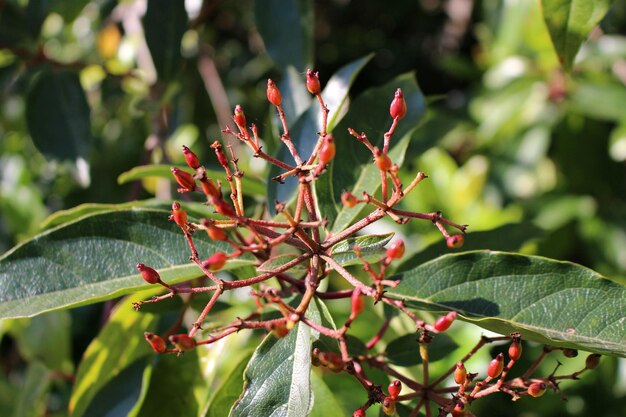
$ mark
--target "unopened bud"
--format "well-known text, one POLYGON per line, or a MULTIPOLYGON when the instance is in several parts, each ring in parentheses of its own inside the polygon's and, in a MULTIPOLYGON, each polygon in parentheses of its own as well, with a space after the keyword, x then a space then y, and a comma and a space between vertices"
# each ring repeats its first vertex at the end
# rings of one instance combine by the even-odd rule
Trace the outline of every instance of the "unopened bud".
POLYGON ((268 79, 267 86, 267 90, 266 92, 268 101, 273 105, 277 107, 281 105, 282 99, 281 93, 280 92, 278 88, 275 84, 271 79, 268 79))
POLYGON ((488 376, 492 378, 496 378, 501 375, 502 372, 504 367, 504 358, 501 352, 489 363, 487 371, 488 376))
POLYGON ((589 369, 595 369, 598 367, 601 355, 599 354, 590 354, 586 359, 586 368, 589 369))
POLYGON ((396 379, 389 384, 388 388, 388 392, 390 397, 395 400, 397 399, 402 389, 402 382, 396 379))
POLYGON ((382 409, 384 414, 390 416, 395 414, 396 410, 396 400, 390 397, 385 397, 382 403, 382 409))
POLYGON ((222 145, 218 141, 214 141, 210 146, 215 152, 218 159, 219 164, 223 167, 226 168, 228 167, 228 161, 223 149, 222 145))
POLYGON ((159 336, 153 333, 147 332, 145 332, 144 335, 145 340, 149 343, 154 352, 158 353, 162 353, 165 352, 166 348, 166 342, 159 336))
POLYGON ((395 118, 401 119, 405 116, 407 109, 405 100, 401 89, 399 87, 395 93, 394 98, 391 103, 390 108, 390 114, 392 118, 397 119, 395 118))
POLYGON ((186 161, 189 167, 193 169, 197 169, 200 165, 199 160, 195 153, 188 148, 187 146, 183 145, 182 146, 182 151, 186 161))
POLYGON ((227 260, 227 255, 222 252, 216 252, 203 262, 203 266, 208 269, 212 271, 217 271, 221 269, 225 264, 227 260))
POLYGON ((347 191, 346 191, 342 193, 341 198, 342 203, 345 207, 350 208, 354 207, 358 202, 358 200, 356 196, 355 196, 351 193, 347 191))
POLYGON ((546 390, 546 386, 544 382, 535 382, 530 385, 527 390, 528 394, 533 397, 540 397, 544 394, 546 390))
POLYGON ((242 107, 239 104, 235 106, 233 118, 234 122, 235 122, 239 129, 244 130, 246 129, 246 119, 245 114, 242 107))
POLYGON ((377 148, 374 148, 374 158, 376 166, 382 171, 388 171, 392 167, 392 163, 389 157, 377 148))
POLYGON ((320 162, 323 164, 327 164, 334 158, 336 151, 336 146, 334 141, 334 137, 329 134, 323 137, 323 141, 318 154, 320 162))
POLYGON ((174 201, 172 205, 172 214, 170 217, 183 231, 187 231, 188 229, 187 219, 187 215, 185 211, 181 207, 180 203, 174 201))
POLYGON ((162 281, 161 280, 159 273, 151 267, 147 266, 142 263, 137 263, 136 267, 139 271, 142 277, 147 283, 152 284, 156 284, 162 281))
POLYGON ((175 179, 180 186, 179 192, 184 192, 193 191, 195 188, 195 181, 192 175, 176 167, 171 167, 171 171, 175 178, 175 179))
POLYGON ((306 85, 308 90, 311 94, 316 95, 320 94, 321 90, 321 87, 317 72, 315 73, 310 69, 308 69, 306 73, 306 85))
POLYGON ((178 350, 182 352, 187 351, 192 349, 196 346, 196 342, 193 338, 186 334, 177 334, 169 336, 169 340, 178 350))
POLYGON ((402 239, 395 239, 390 245, 387 249, 386 251, 386 255, 388 259, 401 259, 405 252, 405 245, 402 239))
POLYGON ((447 330, 451 325, 456 318, 458 314, 454 311, 448 313, 444 316, 439 317, 435 322, 434 326, 435 330, 439 332, 443 332, 447 330))
POLYGON ((446 240, 446 245, 450 248, 460 248, 462 247, 464 243, 464 239, 463 235, 459 234, 449 236, 446 240))
POLYGON ((509 347, 508 352, 509 358, 514 361, 518 361, 521 356, 522 352, 522 347, 521 343, 517 341, 513 341, 509 347))
POLYGON ((454 374, 454 382, 460 385, 466 382, 467 372, 463 362, 457 362, 454 374))

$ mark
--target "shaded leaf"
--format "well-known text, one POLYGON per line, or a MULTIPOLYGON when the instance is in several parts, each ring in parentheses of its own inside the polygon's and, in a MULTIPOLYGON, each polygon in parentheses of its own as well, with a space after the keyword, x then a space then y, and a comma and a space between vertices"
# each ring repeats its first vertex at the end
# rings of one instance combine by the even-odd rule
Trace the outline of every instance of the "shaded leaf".
POLYGON ((235 367, 235 369, 228 373, 228 376, 215 391, 214 390, 202 416, 205 417, 221 417, 227 415, 230 409, 241 394, 243 389, 243 373, 251 357, 247 356, 235 367))
POLYGON ((611 4, 611 0, 540 0, 543 8, 544 19, 548 27, 556 52, 566 69, 570 69, 574 59, 581 45, 586 39, 591 30, 596 26, 605 15, 611 4))
MULTIPOLYGON (((397 365, 407 367, 416 365, 422 362, 419 350, 418 336, 415 334, 407 334, 391 341, 386 347, 385 352, 390 362, 397 365)), ((429 362, 434 362, 448 356, 451 352, 455 350, 458 346, 450 337, 444 334, 438 334, 433 337, 432 341, 428 346, 428 356, 429 362)))
POLYGON ((319 417, 338 416, 349 415, 347 411, 342 407, 335 394, 328 386, 321 377, 314 372, 311 372, 311 384, 313 392, 313 407, 307 417, 319 417))
POLYGON ((393 238, 394 232, 380 235, 369 235, 353 237, 344 240, 332 247, 331 252, 335 260, 343 266, 353 265, 360 262, 360 258, 356 254, 354 250, 358 247, 363 258, 369 262, 378 261, 384 252, 382 248, 393 238))
MULTIPOLYGON (((0 258, 0 317, 18 317, 31 316, 47 311, 77 306, 113 298, 147 287, 134 267, 138 261, 158 270, 165 282, 175 283, 201 276, 201 271, 189 261, 189 249, 182 234, 175 224, 167 220, 168 212, 144 209, 140 210, 123 210, 96 214, 43 233, 8 252, 0 258)), ((213 242, 206 234, 198 233, 193 238, 201 257, 207 257, 218 251, 229 252, 229 246, 223 242, 213 242)), ((224 269, 232 269, 255 262, 251 256, 243 256, 228 261, 224 269)))
POLYGON ((184 2, 163 0, 148 0, 147 5, 147 10, 143 20, 145 37, 149 49, 160 81, 172 81, 175 77, 181 68, 183 60, 181 53, 181 41, 184 33, 187 29, 188 22, 187 11, 186 13, 184 2))
POLYGON ((74 161, 80 158, 87 161, 90 150, 91 142, 90 121, 90 110, 77 73, 69 71, 46 70, 37 76, 27 95, 26 102, 26 119, 29 131, 35 145, 46 157, 74 161))
POLYGON ((13 415, 15 417, 38 417, 44 414, 46 410, 48 393, 51 381, 50 374, 50 370, 41 362, 35 360, 29 363, 24 383, 16 400, 15 409, 13 415))
POLYGON ((313 3, 309 0, 261 0, 254 2, 255 22, 269 55, 276 63, 279 68, 286 68, 291 65, 295 67, 299 72, 303 72, 312 65, 313 59, 313 3))
POLYGON ((396 276, 401 280, 400 286, 389 290, 388 295, 403 299, 409 307, 439 311, 455 310, 466 320, 486 329, 503 334, 519 331, 524 339, 555 345, 622 356, 626 356, 626 288, 606 279, 593 271, 578 265, 539 257, 487 251, 476 251, 441 257, 396 276))

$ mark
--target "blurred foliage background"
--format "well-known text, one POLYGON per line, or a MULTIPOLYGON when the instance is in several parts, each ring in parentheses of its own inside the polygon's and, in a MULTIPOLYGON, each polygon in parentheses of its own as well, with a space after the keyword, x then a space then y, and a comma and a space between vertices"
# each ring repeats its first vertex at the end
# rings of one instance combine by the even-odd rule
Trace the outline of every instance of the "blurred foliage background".
MULTIPOLYGON (((168 204, 173 194, 172 182, 157 174, 137 181, 118 181, 119 175, 139 165, 184 163, 179 148, 184 143, 207 162, 210 143, 222 137, 235 104, 243 105, 249 122, 258 124, 269 151, 277 149, 275 124, 264 96, 267 77, 278 80, 284 91, 310 66, 319 71, 322 85, 342 66, 374 53, 355 81, 351 96, 410 71, 429 100, 427 112, 412 137, 402 171, 407 179, 420 169, 430 176, 403 204, 414 211, 442 210, 447 217, 471 226, 464 250, 482 248, 517 251, 577 262, 625 284, 626 278, 626 0, 616 0, 579 52, 569 73, 562 70, 537 0, 421 0, 397 2, 334 0, 315 1, 213 1, 0 0, 0 253, 54 224, 46 219, 50 214, 85 203, 119 203, 141 199, 140 204, 168 204)), ((7 416, 65 415, 73 374, 84 351, 110 310, 110 303, 24 320, 5 321, 0 324, 2 376, 0 380, 0 414, 7 416), (47 368, 29 366, 37 357, 47 368), (38 389, 25 394, 25 387, 36 382, 38 389)), ((512 407, 507 396, 480 401, 472 409, 478 416, 623 416, 626 409, 626 363, 607 357, 599 371, 586 375, 580 383, 564 384, 567 403, 550 394, 536 401, 520 401, 512 407)), ((384 226, 404 235, 416 255, 402 267, 408 268, 445 252, 438 233, 426 224, 413 222, 401 230, 392 224, 384 226)), ((244 171, 266 179, 265 167, 241 156, 244 171)), ((348 411, 357 407, 361 393, 341 399, 348 411)), ((461 326, 455 331, 462 337, 476 334, 477 330, 461 326)), ((293 114, 299 114, 298 101, 287 102, 293 114)), ((350 384, 346 381, 325 378, 328 384, 350 384)))

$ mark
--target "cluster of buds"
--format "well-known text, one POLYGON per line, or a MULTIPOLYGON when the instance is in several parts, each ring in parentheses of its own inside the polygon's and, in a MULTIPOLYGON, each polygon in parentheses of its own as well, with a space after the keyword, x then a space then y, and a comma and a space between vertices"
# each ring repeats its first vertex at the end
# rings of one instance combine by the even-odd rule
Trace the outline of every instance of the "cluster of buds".
MULTIPOLYGON (((516 398, 522 395, 539 396, 548 388, 556 388, 556 379, 530 379, 526 375, 514 384, 505 380, 508 370, 522 356, 519 336, 488 339, 484 337, 472 353, 486 343, 501 340, 513 340, 509 350, 510 362, 505 366, 502 353, 490 363, 484 380, 476 382, 476 374, 467 373, 463 360, 433 383, 428 381, 428 345, 437 334, 446 331, 457 317, 457 312, 449 312, 429 325, 405 306, 403 301, 387 296, 386 289, 399 283, 386 277, 389 266, 404 256, 406 248, 402 240, 394 239, 377 261, 365 257, 357 246, 353 250, 371 281, 366 284, 332 256, 332 248, 353 237, 364 228, 386 217, 402 225, 414 219, 428 220, 438 228, 450 248, 461 247, 466 226, 457 224, 443 217, 441 212, 419 213, 398 209, 397 205, 427 176, 420 171, 406 187, 399 179, 398 168, 389 155, 389 148, 397 125, 407 114, 407 106, 402 90, 397 88, 389 108, 392 123, 382 139, 382 146, 375 146, 366 135, 351 128, 347 132, 371 152, 373 162, 380 174, 380 193, 376 195, 363 189, 361 199, 347 191, 340 196, 343 205, 350 208, 363 204, 372 209, 366 216, 336 233, 330 233, 316 203, 311 183, 324 173, 336 154, 336 136, 327 131, 328 110, 321 94, 321 84, 317 72, 306 71, 306 88, 319 102, 322 114, 322 126, 311 155, 300 155, 292 142, 282 105, 282 94, 272 79, 267 82, 267 100, 276 110, 282 125, 281 140, 291 155, 290 161, 280 160, 264 152, 257 127, 253 124, 248 127, 244 109, 239 104, 234 108, 233 119, 238 131, 227 128, 223 131, 251 149, 253 156, 279 168, 282 173, 273 179, 280 182, 291 176, 297 177, 299 184, 295 207, 276 202, 277 218, 261 219, 245 216, 241 172, 231 146, 228 157, 218 141, 210 145, 231 191, 228 197, 222 195, 222 182, 207 177, 207 171, 193 151, 183 145, 182 153, 190 171, 175 167, 171 169, 180 193, 199 193, 217 215, 194 223, 178 201, 173 203, 170 219, 180 228, 191 253, 190 259, 204 275, 203 279, 193 283, 172 285, 166 283, 154 268, 138 263, 137 268, 146 283, 163 286, 167 293, 135 304, 137 310, 145 303, 160 302, 180 294, 210 294, 205 307, 186 333, 171 328, 164 336, 146 332, 145 338, 155 352, 161 354, 179 354, 203 345, 209 345, 242 329, 261 329, 278 338, 284 337, 299 323, 337 341, 338 351, 321 351, 316 347, 311 354, 313 364, 333 372, 346 372, 354 376, 367 392, 367 401, 354 412, 354 416, 365 416, 367 409, 378 402, 386 415, 394 415, 397 402, 423 398, 414 411, 415 416, 424 405, 427 416, 431 415, 428 398, 436 398, 441 411, 458 416, 468 415, 467 406, 475 399, 497 390, 511 393, 516 398), (391 318, 385 320, 371 340, 364 344, 367 353, 356 356, 348 350, 347 338, 350 325, 364 311, 366 298, 394 307, 414 321, 419 335, 419 349, 424 369, 424 381, 419 382, 394 370, 375 349, 389 327, 391 318), (203 334, 203 324, 224 292, 252 286, 251 294, 258 309, 245 317, 236 317, 227 325, 203 334), (314 298, 350 300, 350 315, 340 328, 328 328, 310 319, 306 313, 314 298), (230 259, 251 253, 257 261, 257 274, 246 279, 229 280, 219 273, 230 259), (199 255, 193 236, 200 230, 213 240, 226 243, 232 250, 199 255), (364 364, 381 370, 396 378, 389 384, 387 394, 370 380, 364 369, 364 364), (350 286, 349 290, 319 291, 319 282, 330 277, 332 272, 350 286), (442 394, 452 392, 449 387, 439 387, 452 373, 458 390, 450 399, 442 394), (271 268, 262 267, 283 254, 296 252, 289 260, 271 268), (283 295, 299 294, 297 306, 285 302, 283 295), (279 317, 269 319, 263 314, 267 308, 280 312, 279 317), (281 286, 274 288, 267 283, 274 278, 281 286), (457 229, 460 233, 449 235, 448 228, 457 229), (400 396, 404 386, 407 392, 400 396)), ((595 363, 590 359, 586 369, 593 369, 595 363)))

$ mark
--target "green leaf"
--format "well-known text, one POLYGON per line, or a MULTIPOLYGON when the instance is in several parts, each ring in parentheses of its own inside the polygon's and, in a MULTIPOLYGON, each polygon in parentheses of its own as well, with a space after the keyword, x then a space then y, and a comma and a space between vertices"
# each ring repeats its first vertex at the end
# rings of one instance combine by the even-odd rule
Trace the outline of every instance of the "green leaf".
MULTIPOLYGON (((272 335, 268 335, 255 351, 244 373, 244 392, 231 410, 230 417, 245 416, 281 416, 294 417, 307 415, 312 403, 310 379, 311 365, 311 345, 319 337, 318 333, 303 323, 298 323, 284 338, 278 339, 272 335)), ((322 322, 322 316, 326 317, 325 307, 322 303, 312 302, 307 311, 308 318, 318 323, 322 322)))
POLYGON ((381 146, 384 134, 389 128, 392 122, 389 113, 389 106, 397 88, 402 88, 407 105, 407 114, 399 123, 392 138, 389 155, 393 162, 399 165, 402 164, 411 133, 416 127, 425 110, 424 98, 415 81, 414 74, 410 73, 398 77, 386 85, 368 90, 356 98, 350 107, 350 111, 335 128, 336 157, 327 171, 315 184, 320 210, 332 225, 333 233, 341 230, 351 223, 363 209, 363 204, 350 209, 343 207, 339 202, 342 191, 351 191, 358 196, 365 190, 373 194, 380 186, 380 176, 377 167, 373 164, 371 152, 346 132, 349 127, 359 132, 365 132, 372 143, 376 146, 381 146))
POLYGON ((26 378, 22 387, 19 395, 16 399, 16 403, 13 415, 15 417, 36 417, 46 414, 47 399, 50 385, 50 372, 47 367, 38 361, 32 361, 29 364, 26 374, 26 378))
POLYGON ((77 73, 63 70, 46 70, 37 76, 27 95, 26 102, 26 119, 29 131, 35 145, 46 157, 59 159, 76 161, 81 158, 85 162, 88 158, 91 144, 90 117, 90 110, 77 73))
POLYGON ((360 258, 356 256, 354 251, 357 247, 361 250, 362 257, 369 261, 374 261, 378 259, 383 252, 381 250, 391 239, 394 235, 394 232, 380 235, 367 235, 348 238, 332 247, 331 252, 335 260, 343 266, 351 265, 359 262, 360 258))
MULTIPOLYGON (((141 262, 158 269, 165 282, 176 283, 203 275, 201 271, 189 261, 189 249, 182 234, 176 225, 168 221, 168 212, 155 210, 142 209, 105 212, 81 218, 76 221, 45 232, 8 252, 0 258, 0 318, 32 316, 43 312, 83 305, 117 297, 150 286, 143 282, 135 268, 136 263, 141 262)), ((222 242, 214 242, 204 233, 197 233, 193 239, 201 257, 207 257, 218 251, 230 251, 229 245, 222 242)), ((224 269, 232 269, 256 262, 250 255, 228 260, 224 269)))
POLYGON ((540 0, 543 8, 544 19, 548 27, 556 52, 566 69, 571 69, 573 61, 581 45, 586 39, 591 30, 597 25, 607 12, 611 4, 611 0, 540 0))
MULTIPOLYGON (((275 256, 262 263, 257 269, 260 272, 270 272, 276 269, 298 257, 298 255, 292 254, 284 254, 275 256)), ((307 262, 303 262, 289 269, 288 271, 293 272, 306 272, 308 263, 307 262)))
MULTIPOLYGON (((135 167, 130 170, 120 174, 117 180, 119 184, 124 184, 129 182, 153 177, 164 178, 174 181, 171 169, 172 165, 155 165, 144 165, 135 167)), ((242 184, 244 195, 254 195, 261 196, 266 195, 265 185, 262 181, 244 175, 242 179, 242 184)), ((225 171, 211 170, 206 170, 207 176, 213 179, 221 179, 225 178, 225 171)), ((226 181, 223 181, 221 189, 230 191, 230 187, 226 181)), ((178 168, 188 171, 187 166, 178 166, 178 168)))
POLYGON ((181 53, 181 42, 183 35, 187 29, 188 21, 188 17, 185 9, 184 2, 163 0, 148 0, 147 5, 147 10, 143 20, 145 37, 149 49, 160 81, 172 81, 176 76, 182 66, 183 60, 181 53))
POLYGON ((217 389, 213 391, 213 393, 205 408, 205 412, 201 415, 204 417, 221 417, 227 414, 231 407, 240 396, 243 389, 243 381, 242 376, 251 357, 247 356, 231 371, 227 374, 228 376, 217 389))
POLYGON ((26 26, 26 22, 22 12, 18 8, 17 6, 9 2, 4 2, 0 10, 0 43, 4 46, 14 46, 24 42, 29 39, 28 27, 26 26))
POLYGON ((626 356, 626 321, 623 316, 626 309, 626 288, 606 279, 593 271, 578 265, 539 257, 487 251, 476 251, 441 257, 394 277, 402 280, 399 286, 389 290, 388 295, 405 300, 408 307, 441 311, 455 310, 466 320, 486 329, 503 334, 519 331, 524 339, 560 346, 622 356, 626 356))
MULTIPOLYGON (((134 364, 136 368, 131 368, 127 373, 128 379, 132 375, 142 374, 146 363, 140 359, 153 354, 152 350, 143 338, 143 333, 147 331, 155 331, 158 321, 156 316, 149 314, 140 314, 133 310, 129 301, 125 300, 120 303, 108 322, 88 347, 84 354, 76 375, 76 380, 70 400, 69 409, 72 416, 77 417, 84 415, 93 416, 86 412, 90 406, 93 414, 98 404, 90 405, 99 392, 110 382, 120 375, 134 364)), ((138 399, 141 378, 136 383, 138 399)), ((112 408, 111 399, 109 405, 106 409, 112 408)), ((116 384, 108 388, 113 390, 116 384)))
POLYGON ((265 45, 267 52, 276 63, 279 68, 286 68, 291 65, 295 67, 301 73, 311 66, 313 61, 313 5, 311 0, 259 0, 254 3, 254 9, 256 25, 265 45))
MULTIPOLYGON (((422 362, 421 356, 419 352, 419 346, 417 334, 407 334, 391 341, 386 347, 385 352, 390 362, 396 365, 407 367, 416 365, 422 362)), ((444 334, 436 334, 428 347, 428 356, 429 362, 434 362, 449 356, 450 353, 459 347, 450 337, 444 334)))
MULTIPOLYGON (((321 94, 329 111, 327 126, 327 131, 331 133, 335 126, 344 115, 347 105, 349 90, 357 76, 365 65, 372 59, 373 53, 354 61, 339 69, 329 80, 321 94)), ((313 150, 318 139, 318 134, 322 129, 322 114, 317 100, 312 100, 307 110, 299 116, 294 124, 290 126, 290 135, 301 157, 306 160, 313 150)), ((288 201, 291 197, 298 184, 297 178, 293 177, 288 177, 283 185, 271 179, 283 171, 273 165, 268 172, 267 189, 268 201, 288 201)), ((286 147, 281 145, 277 158, 290 164, 294 162, 286 147)), ((269 204, 270 211, 275 214, 274 206, 269 204)))
POLYGON ((313 407, 307 417, 317 417, 340 416, 349 415, 348 411, 341 405, 336 396, 344 393, 334 393, 316 372, 311 372, 311 384, 313 392, 313 407))

